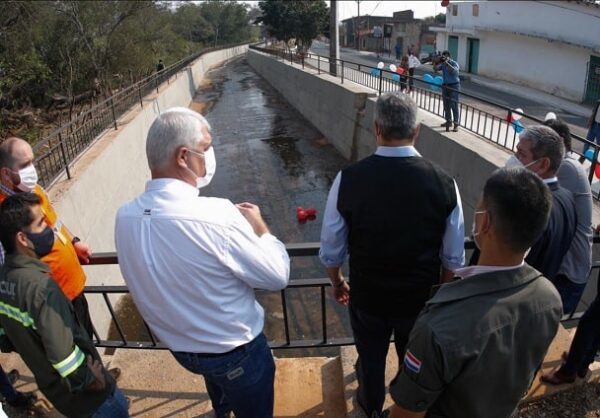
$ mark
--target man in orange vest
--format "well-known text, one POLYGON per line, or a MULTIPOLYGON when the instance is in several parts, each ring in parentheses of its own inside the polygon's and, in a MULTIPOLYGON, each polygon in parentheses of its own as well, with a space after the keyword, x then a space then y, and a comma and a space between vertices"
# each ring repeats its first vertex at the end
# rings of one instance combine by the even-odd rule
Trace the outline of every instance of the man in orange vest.
MULTIPOLYGON (((60 221, 45 191, 37 184, 38 177, 34 164, 34 155, 31 146, 23 139, 11 137, 0 144, 0 203, 12 194, 23 192, 32 192, 41 198, 41 206, 46 222, 54 232, 54 243, 49 254, 40 259, 50 266, 52 277, 72 304, 76 316, 89 335, 93 340, 93 327, 89 313, 88 304, 83 292, 86 281, 86 277, 81 264, 87 264, 91 255, 90 247, 69 231, 65 225, 60 221)), ((112 369, 111 373, 117 378, 120 373, 118 369, 112 369)))

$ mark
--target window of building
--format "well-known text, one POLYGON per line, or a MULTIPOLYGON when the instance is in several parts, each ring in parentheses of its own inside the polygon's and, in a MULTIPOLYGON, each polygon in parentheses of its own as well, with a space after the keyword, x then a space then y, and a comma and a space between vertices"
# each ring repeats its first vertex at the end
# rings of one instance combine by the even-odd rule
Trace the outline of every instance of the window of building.
POLYGON ((452 16, 457 16, 458 14, 458 6, 457 4, 453 4, 452 7, 452 16))
POLYGON ((473 4, 472 7, 472 14, 474 17, 478 17, 479 15, 479 4, 473 4))

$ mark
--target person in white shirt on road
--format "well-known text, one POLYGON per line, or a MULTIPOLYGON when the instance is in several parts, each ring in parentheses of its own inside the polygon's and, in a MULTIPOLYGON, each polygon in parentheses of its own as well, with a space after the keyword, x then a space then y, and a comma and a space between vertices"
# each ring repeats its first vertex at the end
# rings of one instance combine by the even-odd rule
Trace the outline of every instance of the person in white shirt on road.
POLYGON ((408 92, 412 91, 414 82, 414 74, 415 68, 416 68, 421 65, 420 61, 414 54, 411 49, 408 59, 409 77, 409 85, 408 92))
POLYGON ((115 237, 120 269, 136 305, 153 332, 171 351, 179 363, 191 372, 203 375, 210 398, 217 417, 228 417, 232 411, 236 417, 273 417, 273 385, 275 366, 271 352, 263 335, 264 311, 255 298, 254 289, 279 290, 287 286, 289 279, 289 258, 283 243, 270 234, 257 206, 250 203, 233 204, 230 200, 199 196, 198 189, 207 186, 215 172, 216 164, 209 125, 203 116, 187 108, 172 108, 159 116, 150 127, 147 138, 146 151, 152 178, 147 184, 145 192, 120 208, 116 217, 115 237))

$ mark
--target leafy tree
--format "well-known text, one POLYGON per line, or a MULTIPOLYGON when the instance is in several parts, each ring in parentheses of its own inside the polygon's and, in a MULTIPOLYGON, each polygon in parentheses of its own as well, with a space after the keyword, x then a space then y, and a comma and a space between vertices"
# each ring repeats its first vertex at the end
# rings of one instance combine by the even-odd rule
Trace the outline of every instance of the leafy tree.
POLYGON ((321 0, 290 1, 282 0, 266 0, 258 2, 262 15, 256 20, 267 26, 268 33, 277 39, 288 43, 291 39, 295 39, 300 49, 305 51, 309 49, 314 39, 320 34, 327 32, 329 23, 329 12, 325 1, 321 0))

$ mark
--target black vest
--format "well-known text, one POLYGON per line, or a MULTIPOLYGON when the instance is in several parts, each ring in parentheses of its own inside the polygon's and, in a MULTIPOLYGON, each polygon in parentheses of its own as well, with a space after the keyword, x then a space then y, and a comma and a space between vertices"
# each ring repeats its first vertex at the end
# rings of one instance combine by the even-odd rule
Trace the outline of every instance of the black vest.
POLYGON ((420 157, 386 157, 373 155, 342 170, 337 209, 347 223, 349 231, 348 239, 350 259, 350 298, 353 305, 367 313, 392 317, 416 316, 428 298, 432 285, 439 283, 441 262, 440 252, 447 219, 456 206, 457 200, 454 182, 447 174, 430 162, 420 157))

